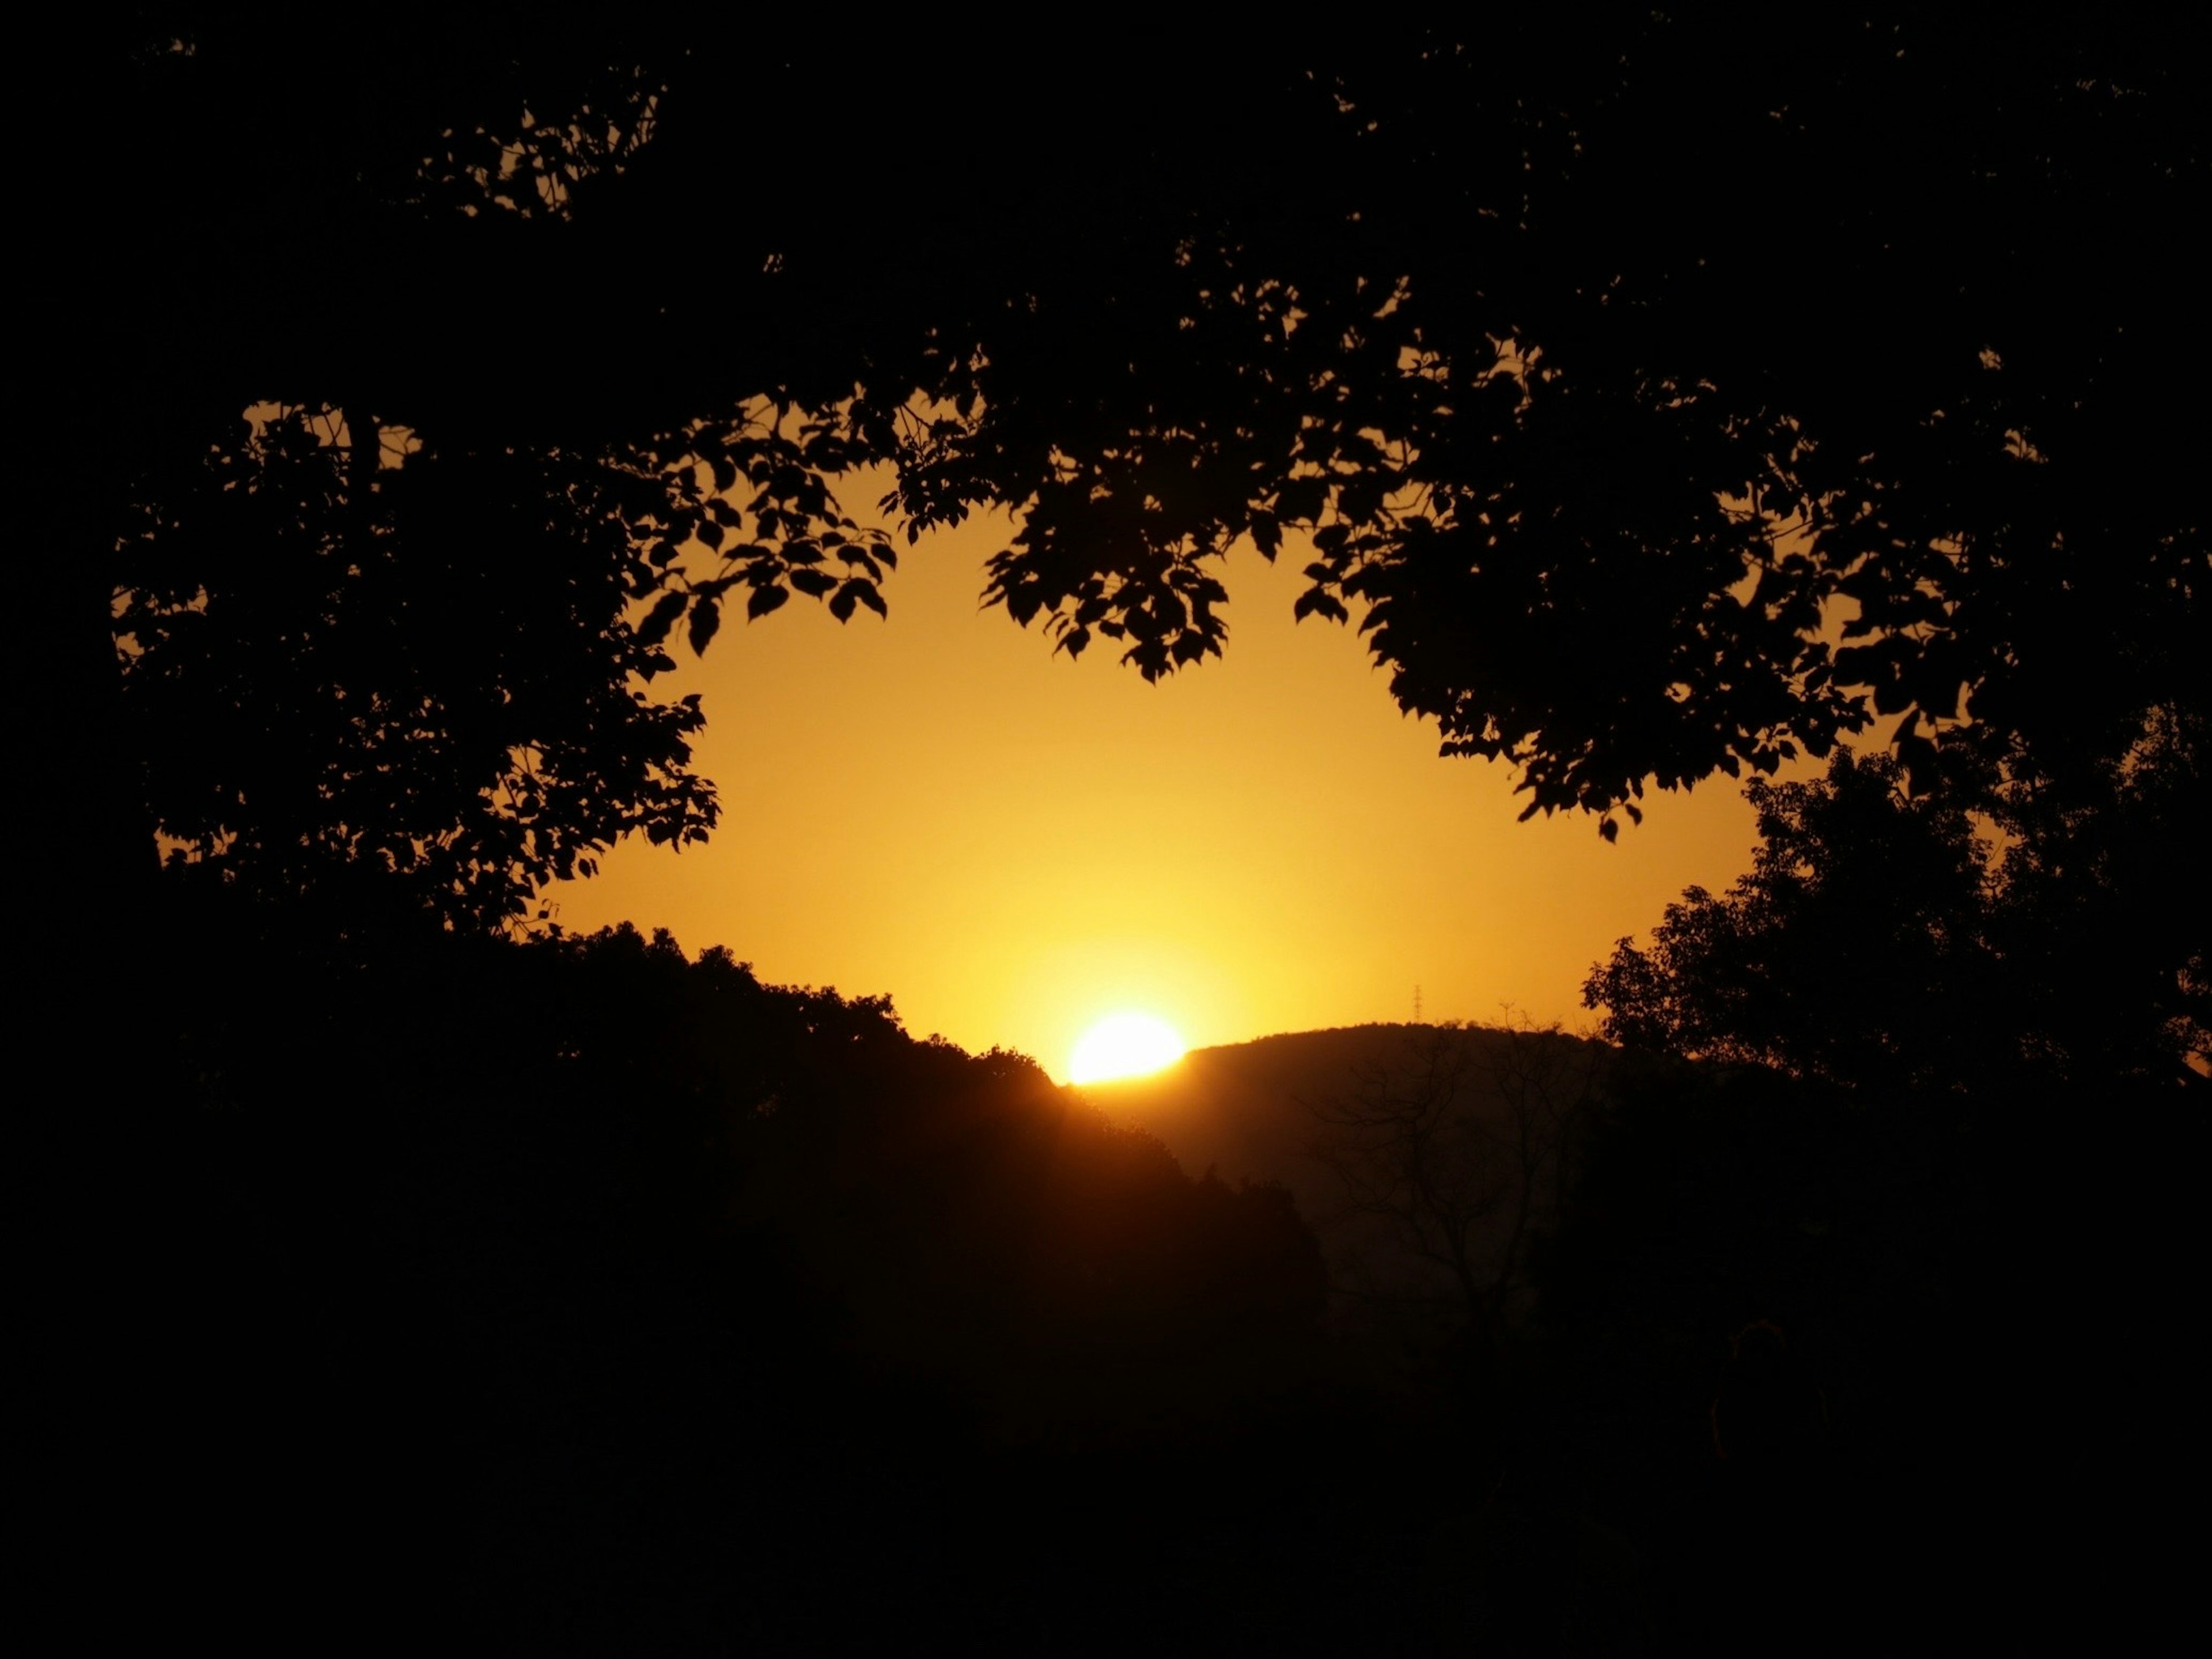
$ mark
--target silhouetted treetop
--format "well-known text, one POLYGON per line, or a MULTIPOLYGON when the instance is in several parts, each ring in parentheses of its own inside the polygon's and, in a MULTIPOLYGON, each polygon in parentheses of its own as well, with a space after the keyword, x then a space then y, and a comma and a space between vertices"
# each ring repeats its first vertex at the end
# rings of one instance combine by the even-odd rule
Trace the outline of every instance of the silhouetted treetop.
POLYGON ((1723 895, 1692 887, 1668 908, 1647 949, 1625 939, 1585 982, 1584 1002, 1605 1009, 1604 1035, 1628 1046, 1850 1083, 2015 1095, 2023 1084, 2199 1083, 2212 1059, 2212 983, 2205 971, 2206 878, 2191 852, 2203 795, 2201 731, 2191 747, 2176 733, 2112 779, 2101 810, 2071 807, 2059 824, 2036 824, 2017 810, 1976 819, 1957 792, 1910 796, 1893 758, 1838 757, 1820 781, 1749 786, 1762 839, 1751 872, 1723 895))

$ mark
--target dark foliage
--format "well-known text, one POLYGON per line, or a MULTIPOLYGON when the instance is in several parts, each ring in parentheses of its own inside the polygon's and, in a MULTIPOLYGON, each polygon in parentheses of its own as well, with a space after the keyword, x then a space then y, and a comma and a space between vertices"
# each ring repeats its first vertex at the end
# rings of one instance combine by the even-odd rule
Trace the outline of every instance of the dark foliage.
POLYGON ((1838 757, 1821 782, 1778 786, 1755 781, 1749 788, 1762 836, 1753 869, 1725 896, 1692 889, 1668 908, 1648 951, 1625 940, 1584 987, 1585 1001, 1607 1009, 1606 1036, 1629 1046, 1736 1063, 1762 1063, 1815 1076, 1942 1081, 1987 1073, 1988 1057, 1960 1050, 1984 1033, 1996 968, 1987 936, 1990 879, 1965 811, 1949 797, 1908 799, 1893 762, 1838 757))
POLYGON ((2062 795, 2129 750, 2154 710, 2202 710, 2203 531, 2168 377, 2203 337, 2203 307, 2164 239, 2202 206, 2208 154, 2188 26, 1999 33, 1918 15, 1771 21, 1754 64, 1730 24, 1635 10, 1491 21, 1475 39, 1380 25, 1320 52, 1304 39, 1164 52, 1140 33, 1090 42, 1085 75, 1004 77, 989 143, 915 143, 912 166, 883 168, 885 122, 992 44, 934 21, 857 39, 806 20, 626 18, 587 30, 413 13, 369 29, 320 12, 276 23, 186 6, 58 40, 41 108, 76 141, 36 179, 52 259, 36 305, 83 345, 41 366, 40 529, 81 586, 86 624, 55 647, 58 684, 97 713, 114 700, 88 604, 206 605, 210 636, 278 681, 251 696, 154 629, 117 714, 101 846, 168 822, 205 857, 301 841, 439 874, 422 892, 471 919, 514 914, 535 885, 627 829, 703 830, 712 806, 682 754, 683 711, 630 700, 679 618, 702 647, 741 593, 749 618, 805 593, 844 617, 880 608, 889 544, 840 507, 830 485, 859 462, 890 462, 912 528, 998 502, 1021 514, 987 593, 1073 653, 1103 637, 1150 677, 1218 652, 1226 633, 1218 559, 1233 539, 1310 557, 1303 613, 1360 619, 1402 705, 1439 720, 1447 750, 1514 759, 1539 810, 1630 808, 1644 788, 1774 767, 1886 714, 1917 776, 1932 737, 2062 795), (305 496, 238 551, 278 596, 314 568, 325 621, 367 610, 475 636, 481 660, 410 726, 331 715, 330 653, 283 630, 294 608, 238 586, 199 497, 211 448, 236 456, 241 411, 273 406, 320 421, 354 458, 343 524, 316 522, 313 468, 283 481, 305 496), (438 775, 492 703, 509 711, 453 783, 402 788, 423 817, 403 846, 303 794, 256 750, 313 746, 307 776, 357 779, 371 738, 401 776, 438 775), (463 503, 435 556, 389 495, 428 463, 463 503), (185 715, 227 724, 193 777, 142 778, 154 744, 185 715), (577 623, 535 635, 543 695, 508 702, 507 620, 550 609, 577 623), (493 835, 524 756, 561 751, 560 781, 493 835), (396 470, 366 464, 401 433, 417 449, 396 470), (132 214, 93 210, 126 176, 132 214), (873 180, 866 226, 842 185, 873 180))
POLYGON ((1692 888, 1668 908, 1647 951, 1625 939, 1584 986, 1586 1002, 1606 1010, 1605 1034, 1627 1046, 1875 1086, 1909 1085, 1993 1095, 2065 1080, 2085 1087, 2141 1077, 2194 1086, 2212 1059, 2212 985, 2205 974, 2206 874, 2191 846, 2205 794, 2200 735, 2166 723, 2105 778, 2103 801, 2056 811, 2024 792, 1981 796, 1996 816, 1970 817, 1966 790, 1909 796, 1896 762, 1838 756, 1822 781, 1749 787, 1762 838, 1753 871, 1722 896, 1692 888))
POLYGON ((1163 133, 1191 181, 1115 217, 1115 262, 1021 273, 1006 320, 976 324, 973 393, 903 481, 910 507, 987 495, 1029 503, 989 591, 1019 619, 1046 616, 1070 650, 1103 634, 1151 676, 1217 650, 1224 630, 1210 560, 1240 535, 1272 556, 1291 531, 1311 535, 1306 612, 1361 619, 1401 705, 1438 720, 1448 751, 1509 757, 1524 767, 1533 810, 1613 808, 1643 791, 1778 763, 1888 714, 1917 764, 1937 727, 2047 777, 2124 750, 2149 708, 2203 701, 2199 627, 2207 554, 2189 485, 2187 423, 2170 417, 2170 353, 2203 338, 2203 315, 2164 239, 2206 199, 2207 132, 2191 88, 2197 38, 2115 26, 2012 35, 1920 16, 1768 20, 1750 61, 1735 21, 1629 11, 1489 21, 1476 38, 1378 27, 1311 62, 1297 44, 1240 67, 1233 106, 1263 165, 1194 123, 1163 133))
POLYGON ((702 721, 697 696, 657 703, 635 688, 670 659, 624 617, 629 599, 652 579, 623 515, 641 482, 633 473, 529 455, 409 456, 378 477, 367 503, 355 457, 299 410, 269 411, 206 457, 198 475, 147 516, 126 560, 117 628, 149 807, 178 860, 209 865, 263 900, 297 901, 328 884, 377 872, 426 912, 479 928, 503 922, 545 881, 590 872, 597 852, 631 830, 676 845, 703 839, 716 814, 714 792, 688 770, 689 739, 702 721))

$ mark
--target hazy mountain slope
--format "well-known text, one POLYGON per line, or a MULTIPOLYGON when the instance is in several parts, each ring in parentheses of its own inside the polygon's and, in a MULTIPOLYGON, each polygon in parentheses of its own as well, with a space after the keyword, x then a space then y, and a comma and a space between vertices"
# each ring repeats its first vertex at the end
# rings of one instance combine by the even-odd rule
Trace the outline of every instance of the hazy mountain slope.
POLYGON ((1468 1263, 1476 1273, 1517 1273, 1508 1255, 1516 1228, 1546 1220, 1556 1198, 1562 1118, 1587 1091, 1610 1050, 1572 1037, 1488 1028, 1377 1024, 1282 1035, 1189 1053, 1179 1065, 1143 1079, 1087 1086, 1084 1095, 1115 1120, 1140 1125, 1159 1137, 1193 1175, 1212 1167, 1231 1184, 1243 1178, 1281 1182, 1320 1235, 1334 1281, 1341 1291, 1413 1302, 1459 1298, 1465 1289, 1451 1269, 1419 1249, 1408 1225, 1358 1207, 1344 1166, 1409 1194, 1415 1174, 1404 1152, 1407 1104, 1426 1091, 1438 1104, 1430 1121, 1443 1124, 1442 1151, 1424 1152, 1420 1176, 1435 1180, 1466 1214, 1468 1263), (1349 1127, 1341 1119, 1363 1103, 1381 1107, 1385 1123, 1349 1127))

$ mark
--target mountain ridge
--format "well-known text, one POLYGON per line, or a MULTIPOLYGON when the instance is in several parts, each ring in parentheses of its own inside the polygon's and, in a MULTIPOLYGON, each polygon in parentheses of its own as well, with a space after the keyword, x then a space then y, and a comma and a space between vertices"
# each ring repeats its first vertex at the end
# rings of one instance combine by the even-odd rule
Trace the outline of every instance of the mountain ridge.
POLYGON ((1175 1066, 1140 1077, 1082 1085, 1076 1093, 1113 1120, 1141 1127, 1161 1140, 1189 1173, 1284 1186, 1321 1239, 1333 1286, 1340 1297, 1443 1307, 1463 1300, 1473 1280, 1518 1279, 1516 1255, 1527 1232, 1555 1215, 1577 1115, 1595 1098, 1614 1050, 1594 1039, 1528 1026, 1381 1022, 1283 1033, 1188 1051, 1175 1066))

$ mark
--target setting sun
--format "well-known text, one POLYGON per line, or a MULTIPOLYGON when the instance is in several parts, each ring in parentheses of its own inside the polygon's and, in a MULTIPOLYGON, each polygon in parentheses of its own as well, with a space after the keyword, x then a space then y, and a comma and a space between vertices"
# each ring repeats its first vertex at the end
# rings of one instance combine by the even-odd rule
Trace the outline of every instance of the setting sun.
POLYGON ((1158 1071, 1182 1057, 1185 1046, 1176 1032, 1158 1018, 1142 1013, 1119 1013, 1100 1020, 1087 1031, 1074 1049, 1068 1069, 1071 1080, 1078 1084, 1103 1081, 1158 1071))

